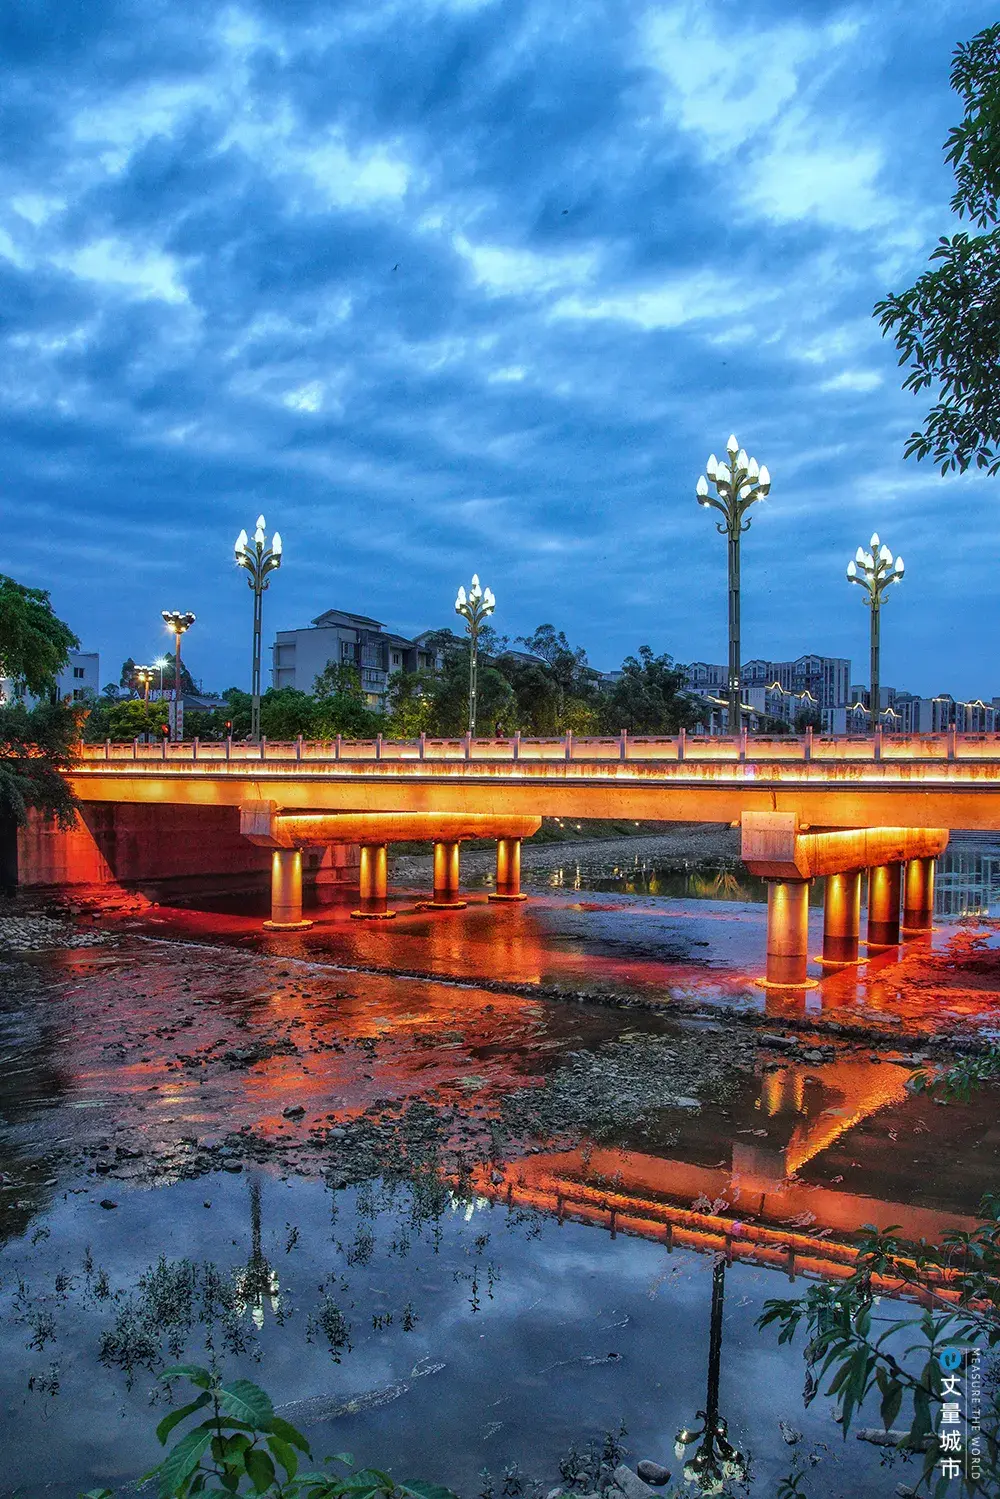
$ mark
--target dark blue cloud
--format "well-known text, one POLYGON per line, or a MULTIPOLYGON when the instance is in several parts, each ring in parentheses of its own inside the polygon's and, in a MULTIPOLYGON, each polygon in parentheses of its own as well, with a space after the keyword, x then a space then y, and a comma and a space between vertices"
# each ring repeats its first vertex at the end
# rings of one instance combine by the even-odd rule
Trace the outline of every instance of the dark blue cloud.
POLYGON ((993 559, 1000 539, 993 485, 976 475, 948 479, 901 459, 904 438, 922 417, 870 315, 875 299, 911 281, 950 222, 942 142, 958 111, 947 82, 951 48, 995 17, 983 0, 950 0, 936 7, 712 0, 634 6, 611 0, 567 6, 552 0, 299 0, 223 5, 35 2, 4 13, 0 246, 6 571, 52 589, 59 608, 115 675, 120 658, 156 652, 160 608, 195 609, 189 659, 217 687, 246 676, 246 592, 229 564, 232 536, 262 508, 286 539, 286 565, 268 596, 268 627, 299 625, 333 603, 369 612, 406 631, 447 622, 456 584, 477 569, 499 596, 498 623, 513 636, 551 618, 607 667, 644 641, 684 659, 725 657, 724 546, 693 500, 694 479, 732 429, 771 468, 775 487, 746 541, 744 639, 748 655, 790 656, 812 648, 865 660, 865 615, 843 580, 845 560, 876 526, 907 559, 907 580, 884 623, 888 679, 921 691, 1000 692, 991 646, 999 611, 993 559), (966 625, 961 655, 942 622, 960 609, 966 625))

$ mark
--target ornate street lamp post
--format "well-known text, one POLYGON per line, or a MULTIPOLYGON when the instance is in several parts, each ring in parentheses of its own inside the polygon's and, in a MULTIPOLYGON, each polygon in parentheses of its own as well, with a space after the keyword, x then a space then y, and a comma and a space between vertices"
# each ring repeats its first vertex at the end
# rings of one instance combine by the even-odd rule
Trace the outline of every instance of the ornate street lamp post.
POLYGON ((251 739, 256 742, 260 739, 260 725, 262 618, 262 595, 269 585, 269 574, 281 566, 282 544, 280 534, 275 531, 269 548, 266 540, 264 515, 258 515, 253 541, 249 540, 246 530, 241 531, 235 542, 235 561, 249 573, 248 583, 254 595, 253 630, 251 739))
POLYGON ((181 681, 181 638, 196 620, 196 616, 191 612, 171 611, 161 611, 166 628, 175 635, 175 673, 173 731, 171 737, 176 741, 182 739, 183 718, 181 681))
POLYGON ((713 1269, 706 1407, 696 1413, 702 1424, 698 1429, 683 1428, 676 1436, 675 1455, 684 1461, 683 1476, 704 1495, 720 1495, 727 1491, 730 1482, 746 1480, 748 1470, 747 1458, 728 1440, 727 1422, 719 1413, 719 1403, 725 1281, 725 1260, 719 1256, 713 1269), (686 1455, 686 1449, 697 1442, 699 1446, 689 1459, 686 1455))
POLYGON ((154 662, 154 666, 159 670, 159 697, 162 701, 163 695, 163 673, 164 669, 169 663, 169 658, 161 655, 154 662))
POLYGON ((728 592, 729 656, 727 689, 729 734, 738 733, 741 727, 740 567, 740 537, 750 527, 750 519, 743 519, 752 503, 767 496, 770 488, 769 471, 740 448, 734 434, 727 441, 727 458, 720 463, 712 453, 706 465, 707 478, 703 475, 697 480, 696 493, 699 505, 719 510, 725 520, 716 526, 719 533, 728 536, 728 592), (709 480, 715 486, 716 495, 709 494, 709 480))
POLYGON ((148 703, 151 684, 155 673, 155 668, 150 666, 137 666, 134 671, 134 677, 137 682, 143 689, 143 698, 144 702, 148 703))
POLYGON ((489 588, 482 589, 477 575, 473 575, 471 588, 467 598, 464 588, 460 586, 454 608, 466 621, 467 630, 470 637, 470 669, 468 729, 470 736, 475 734, 476 720, 478 639, 483 624, 495 609, 495 597, 489 588))
POLYGON ((904 571, 903 559, 897 555, 894 563, 892 551, 880 541, 878 533, 871 536, 869 553, 859 546, 855 556, 847 565, 847 579, 865 589, 864 603, 870 608, 870 706, 873 732, 877 726, 880 707, 880 612, 891 584, 901 581, 904 571))

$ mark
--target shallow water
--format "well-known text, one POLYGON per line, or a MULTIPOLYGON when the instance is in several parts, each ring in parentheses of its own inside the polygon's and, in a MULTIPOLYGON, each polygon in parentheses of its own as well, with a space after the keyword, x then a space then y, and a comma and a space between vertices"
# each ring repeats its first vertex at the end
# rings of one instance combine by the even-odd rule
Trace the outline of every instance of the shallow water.
POLYGON ((134 1479, 155 1457, 150 1400, 160 1362, 204 1355, 207 1336, 228 1371, 259 1379, 316 1445, 450 1484, 466 1497, 503 1489, 505 1468, 552 1487, 565 1453, 624 1425, 628 1462, 651 1456, 677 1471, 672 1439, 704 1403, 713 1262, 727 1259, 721 1407, 737 1445, 752 1456, 753 1494, 770 1497, 793 1458, 778 1421, 801 1431, 811 1499, 887 1494, 904 1475, 862 1442, 842 1441, 826 1400, 802 1407, 803 1354, 753 1327, 766 1297, 794 1295, 817 1276, 843 1276, 862 1223, 900 1224, 914 1237, 968 1224, 996 1179, 1000 1134, 993 1097, 943 1108, 905 1088, 922 1035, 946 1013, 991 1027, 1000 985, 991 929, 947 927, 788 1004, 754 986, 754 954, 762 952, 763 911, 751 893, 621 891, 622 850, 589 855, 580 886, 512 908, 409 914, 368 926, 331 907, 305 935, 265 938, 246 916, 161 909, 93 946, 8 955, 1 968, 0 1425, 10 1490, 59 1496, 134 1479), (810 1014, 882 1019, 887 1042, 840 1036, 827 1052, 787 1054, 710 1012, 725 1001, 802 1023, 810 1014), (672 1013, 595 1004, 577 993, 689 1001, 672 1013), (388 969, 435 972, 437 979, 392 976, 388 969), (140 1284, 163 1255, 170 1270, 140 1284))

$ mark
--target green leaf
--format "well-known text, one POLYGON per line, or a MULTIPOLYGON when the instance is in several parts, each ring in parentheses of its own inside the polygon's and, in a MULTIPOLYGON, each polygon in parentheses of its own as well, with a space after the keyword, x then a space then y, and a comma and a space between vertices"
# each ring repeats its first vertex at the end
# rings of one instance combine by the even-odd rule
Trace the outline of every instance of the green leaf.
POLYGON ((245 1468, 253 1483, 258 1494, 263 1494, 275 1480, 276 1473, 273 1461, 268 1454, 259 1449, 250 1448, 244 1454, 245 1468))
MULTIPOLYGON (((276 1436, 295 1447, 307 1456, 311 1453, 309 1444, 305 1436, 289 1422, 278 1416, 273 1416, 268 1429, 276 1436)), ((345 1460, 342 1458, 336 1458, 332 1460, 345 1460)))
POLYGON ((174 1428, 187 1417, 211 1402, 211 1395, 204 1391, 196 1400, 169 1413, 156 1427, 156 1435, 161 1445, 165 1444, 167 1437, 174 1428))
POLYGON ((892 1381, 884 1395, 881 1404, 881 1417, 884 1426, 887 1431, 892 1428, 901 1406, 903 1393, 903 1386, 897 1381, 892 1381))
POLYGON ((222 1385, 219 1390, 219 1398, 222 1409, 240 1421, 246 1423, 255 1430, 270 1430, 274 1419, 274 1411, 270 1397, 261 1389, 250 1381, 241 1379, 222 1385))
POLYGON ((294 1478, 298 1468, 299 1459, 294 1447, 277 1435, 269 1435, 266 1439, 268 1447, 274 1457, 284 1469, 289 1480, 294 1478))
POLYGON ((197 1386, 206 1390, 210 1389, 212 1384, 212 1376, 209 1370, 193 1364, 183 1364, 170 1367, 162 1371, 158 1377, 160 1381, 167 1381, 174 1378, 186 1378, 197 1386))
POLYGON ((210 1445, 215 1429, 206 1422, 185 1435, 174 1447, 155 1471, 161 1499, 170 1499, 198 1465, 203 1454, 210 1445))

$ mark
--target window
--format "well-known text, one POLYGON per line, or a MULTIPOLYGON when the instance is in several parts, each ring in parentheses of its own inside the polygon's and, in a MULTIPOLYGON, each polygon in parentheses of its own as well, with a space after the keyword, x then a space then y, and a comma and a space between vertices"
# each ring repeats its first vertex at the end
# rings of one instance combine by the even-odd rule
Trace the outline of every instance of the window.
POLYGON ((392 666, 399 666, 401 663, 401 656, 399 652, 392 652, 392 666))
POLYGON ((85 676, 85 669, 76 665, 73 669, 73 675, 75 679, 83 679, 85 676))

